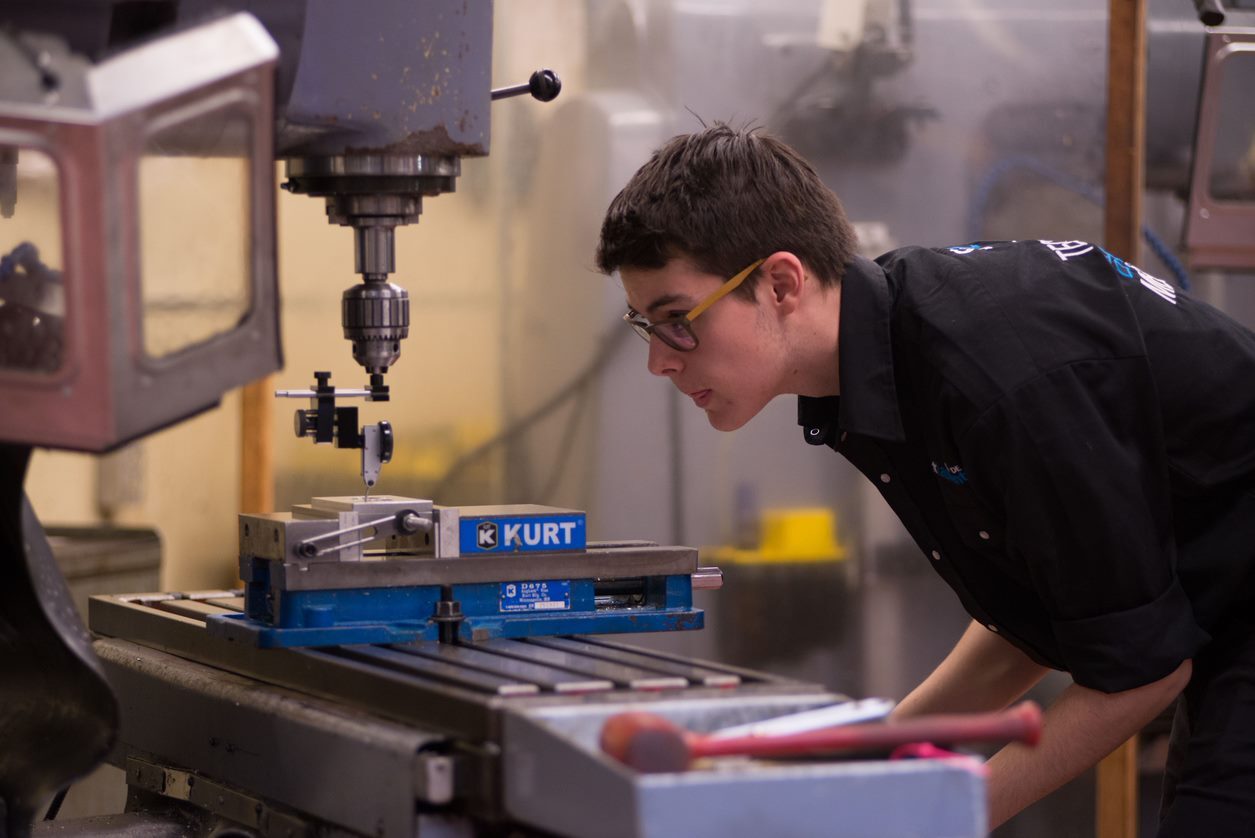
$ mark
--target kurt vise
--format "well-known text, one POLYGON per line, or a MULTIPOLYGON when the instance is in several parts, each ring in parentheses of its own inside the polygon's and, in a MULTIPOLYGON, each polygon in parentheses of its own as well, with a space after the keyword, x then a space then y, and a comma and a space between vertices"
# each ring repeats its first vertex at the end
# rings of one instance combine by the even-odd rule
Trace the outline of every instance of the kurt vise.
POLYGON ((298 647, 419 641, 473 642, 502 638, 698 629, 703 626, 703 611, 692 606, 693 589, 720 587, 723 577, 717 568, 699 567, 696 549, 639 542, 588 543, 584 512, 533 505, 449 507, 418 499, 384 495, 373 497, 318 497, 285 513, 242 514, 239 518, 240 577, 245 581, 245 612, 209 617, 209 632, 260 647, 298 647))

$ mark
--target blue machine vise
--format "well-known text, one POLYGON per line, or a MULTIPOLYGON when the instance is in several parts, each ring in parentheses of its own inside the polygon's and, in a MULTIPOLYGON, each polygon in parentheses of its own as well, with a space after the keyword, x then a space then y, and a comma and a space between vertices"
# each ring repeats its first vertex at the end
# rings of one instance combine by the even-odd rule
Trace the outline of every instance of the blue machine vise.
POLYGON ((472 642, 500 638, 696 629, 703 626, 703 612, 692 607, 693 575, 698 572, 696 551, 687 547, 661 547, 647 542, 587 543, 584 512, 531 505, 444 508, 423 500, 383 496, 368 498, 318 498, 287 513, 240 515, 240 574, 245 583, 245 613, 213 616, 208 621, 209 632, 260 647, 301 647, 436 640, 472 642))

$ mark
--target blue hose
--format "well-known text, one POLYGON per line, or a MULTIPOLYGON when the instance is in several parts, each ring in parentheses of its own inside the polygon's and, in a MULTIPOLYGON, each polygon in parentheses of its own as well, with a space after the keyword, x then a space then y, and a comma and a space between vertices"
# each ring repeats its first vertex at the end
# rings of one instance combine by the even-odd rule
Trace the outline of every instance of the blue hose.
MULTIPOLYGON (((975 241, 981 237, 982 223, 992 191, 1000 180, 1009 172, 1016 169, 1025 169, 1100 206, 1104 205, 1104 199, 1101 191, 1034 158, 1021 155, 1013 155, 998 161, 983 176, 978 186, 968 213, 968 240, 975 241)), ((1148 245, 1171 271, 1179 287, 1184 290, 1190 290, 1190 281, 1186 269, 1172 249, 1148 226, 1144 224, 1140 227, 1142 235, 1148 245)))

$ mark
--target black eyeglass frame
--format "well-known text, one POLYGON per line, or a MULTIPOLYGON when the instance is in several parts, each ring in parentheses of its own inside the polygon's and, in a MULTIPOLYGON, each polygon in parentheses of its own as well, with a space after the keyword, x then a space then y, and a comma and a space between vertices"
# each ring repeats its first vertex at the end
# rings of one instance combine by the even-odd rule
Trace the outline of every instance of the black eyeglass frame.
POLYGON ((692 323, 716 302, 733 291, 767 260, 763 258, 756 261, 726 281, 717 289, 701 301, 688 312, 653 323, 648 322, 640 313, 631 308, 623 315, 623 320, 644 340, 648 342, 655 335, 668 346, 680 352, 691 352, 699 346, 699 340, 692 328, 692 323))

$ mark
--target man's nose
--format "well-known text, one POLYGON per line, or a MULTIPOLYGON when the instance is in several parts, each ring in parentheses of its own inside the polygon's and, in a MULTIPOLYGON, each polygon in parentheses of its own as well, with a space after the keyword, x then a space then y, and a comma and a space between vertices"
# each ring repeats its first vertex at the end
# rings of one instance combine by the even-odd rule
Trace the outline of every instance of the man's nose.
POLYGON ((648 368, 651 373, 660 376, 669 376, 679 372, 682 368, 682 353, 674 349, 658 338, 651 336, 649 343, 648 368))

